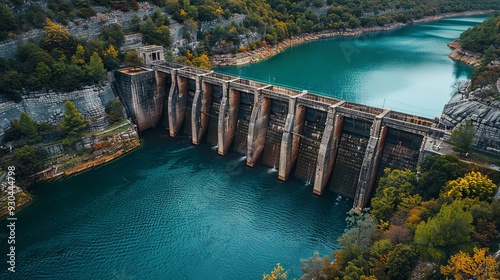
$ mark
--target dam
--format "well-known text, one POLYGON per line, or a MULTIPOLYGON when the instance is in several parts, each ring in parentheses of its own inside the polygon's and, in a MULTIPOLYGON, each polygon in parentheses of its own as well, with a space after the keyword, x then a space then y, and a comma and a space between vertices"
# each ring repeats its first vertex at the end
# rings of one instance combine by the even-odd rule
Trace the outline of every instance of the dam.
POLYGON ((367 205, 375 182, 385 168, 408 168, 414 171, 422 159, 429 139, 441 137, 443 133, 433 120, 400 112, 368 106, 270 84, 244 79, 239 77, 162 61, 152 64, 150 68, 142 68, 138 71, 122 70, 116 71, 113 86, 139 131, 158 126, 162 122, 166 125, 170 136, 175 137, 180 134, 189 135, 194 145, 206 142, 216 146, 219 156, 233 151, 246 156, 246 166, 252 167, 259 162, 277 170, 278 180, 286 181, 291 175, 312 185, 313 193, 319 195, 329 190, 354 199, 353 209, 360 210, 367 205))

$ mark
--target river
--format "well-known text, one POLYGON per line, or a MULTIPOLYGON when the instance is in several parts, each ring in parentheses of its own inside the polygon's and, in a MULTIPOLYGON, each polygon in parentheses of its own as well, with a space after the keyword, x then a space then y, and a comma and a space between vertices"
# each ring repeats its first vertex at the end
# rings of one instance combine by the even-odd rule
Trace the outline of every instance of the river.
MULTIPOLYGON (((205 144, 195 147, 186 136, 170 138, 164 129, 155 129, 142 134, 143 146, 119 160, 73 177, 41 184, 34 189, 34 202, 16 215, 16 274, 7 272, 6 221, 2 222, 0 234, 1 264, 0 279, 259 279, 279 262, 289 271, 290 279, 301 277, 299 259, 310 257, 315 251, 329 255, 339 247, 337 240, 344 230, 346 214, 353 202, 330 192, 318 198, 312 194, 312 186, 293 178, 285 182, 277 181, 277 171, 261 165, 248 169, 242 155, 231 153, 224 157, 218 156, 215 147, 205 144)), ((468 78, 472 69, 447 59, 449 50, 445 45, 467 28, 484 20, 486 16, 446 19, 431 23, 407 27, 394 31, 370 34, 366 37, 328 39, 294 47, 279 55, 260 63, 240 68, 226 68, 217 70, 265 80, 270 77, 275 82, 368 104, 381 105, 385 97, 386 107, 392 106, 391 102, 410 105, 412 109, 421 108, 420 114, 437 115, 448 97, 454 81, 468 78), (356 44, 357 51, 348 57, 338 51, 342 44, 356 44)))

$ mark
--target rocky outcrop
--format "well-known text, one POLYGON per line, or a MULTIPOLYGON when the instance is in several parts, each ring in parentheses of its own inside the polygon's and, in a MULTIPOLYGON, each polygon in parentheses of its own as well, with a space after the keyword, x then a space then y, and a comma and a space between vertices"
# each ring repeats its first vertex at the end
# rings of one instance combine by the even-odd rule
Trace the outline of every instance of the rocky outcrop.
POLYGON ((465 63, 472 66, 479 66, 481 59, 481 55, 473 52, 467 51, 462 49, 460 45, 460 40, 453 40, 453 41, 448 44, 448 46, 453 49, 452 50, 449 56, 451 59, 465 63))
POLYGON ((479 100, 475 101, 467 99, 461 94, 456 94, 443 109, 442 121, 448 129, 452 128, 455 129, 462 125, 465 125, 467 121, 471 121, 472 124, 476 131, 475 137, 473 141, 473 146, 478 150, 493 154, 500 155, 500 102, 498 101, 485 101, 485 103, 479 100))
POLYGON ((21 102, 17 103, 10 101, 0 102, 0 142, 2 142, 5 131, 11 127, 11 120, 19 119, 21 112, 26 112, 34 121, 41 122, 47 122, 54 125, 60 123, 62 119, 66 100, 70 100, 77 108, 79 112, 83 115, 88 122, 90 130, 98 130, 103 128, 108 124, 105 118, 105 106, 108 102, 116 97, 109 84, 102 86, 96 86, 86 87, 80 90, 64 93, 57 93, 53 92, 24 95, 21 102))

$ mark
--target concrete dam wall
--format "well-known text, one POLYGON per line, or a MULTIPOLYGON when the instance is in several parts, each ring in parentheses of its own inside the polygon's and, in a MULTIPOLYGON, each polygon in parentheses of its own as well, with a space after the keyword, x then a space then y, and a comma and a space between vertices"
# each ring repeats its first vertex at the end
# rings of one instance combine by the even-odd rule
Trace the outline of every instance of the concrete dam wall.
POLYGON ((436 128, 432 120, 402 113, 358 104, 277 86, 171 63, 162 63, 133 74, 122 71, 116 71, 117 88, 128 112, 141 131, 159 124, 162 116, 171 137, 183 133, 191 136, 194 145, 206 142, 216 145, 219 156, 233 151, 245 155, 247 165, 251 167, 259 163, 278 169, 278 179, 285 181, 292 175, 312 185, 312 191, 318 195, 330 190, 354 199, 354 209, 361 209, 367 205, 375 182, 385 168, 408 168, 414 170, 422 159, 427 138, 441 136, 443 132, 436 128))

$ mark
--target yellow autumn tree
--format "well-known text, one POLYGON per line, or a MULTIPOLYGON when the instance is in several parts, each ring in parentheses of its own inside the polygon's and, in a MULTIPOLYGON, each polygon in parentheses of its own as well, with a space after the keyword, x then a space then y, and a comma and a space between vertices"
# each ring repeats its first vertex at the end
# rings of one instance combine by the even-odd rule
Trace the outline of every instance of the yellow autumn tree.
POLYGON ((85 52, 84 47, 80 44, 78 44, 76 50, 75 54, 71 57, 71 62, 79 66, 81 66, 85 65, 85 52))
POLYGON ((442 191, 442 195, 444 196, 456 198, 478 198, 484 201, 491 201, 494 193, 497 188, 496 186, 489 177, 478 172, 471 171, 473 172, 468 173, 463 177, 448 182, 442 191))
POLYGON ((486 248, 474 248, 474 255, 472 256, 461 251, 458 253, 450 257, 448 261, 448 265, 440 267, 441 273, 446 276, 450 276, 457 280, 477 279, 478 280, 496 280, 500 279, 499 264, 492 256, 486 256, 488 249, 486 248))
POLYGON ((62 50, 68 57, 75 52, 76 47, 77 43, 76 39, 72 36, 68 30, 57 24, 52 22, 48 17, 45 22, 44 27, 42 31, 43 36, 41 40, 41 46, 45 49, 50 52, 54 49, 62 50))
POLYGON ((288 279, 287 272, 284 272, 284 269, 279 262, 270 274, 264 274, 263 276, 263 280, 271 280, 284 279, 288 279))
POLYGON ((110 44, 106 50, 104 52, 105 57, 107 55, 111 56, 113 58, 117 58, 118 56, 118 52, 115 47, 111 44, 110 44))

